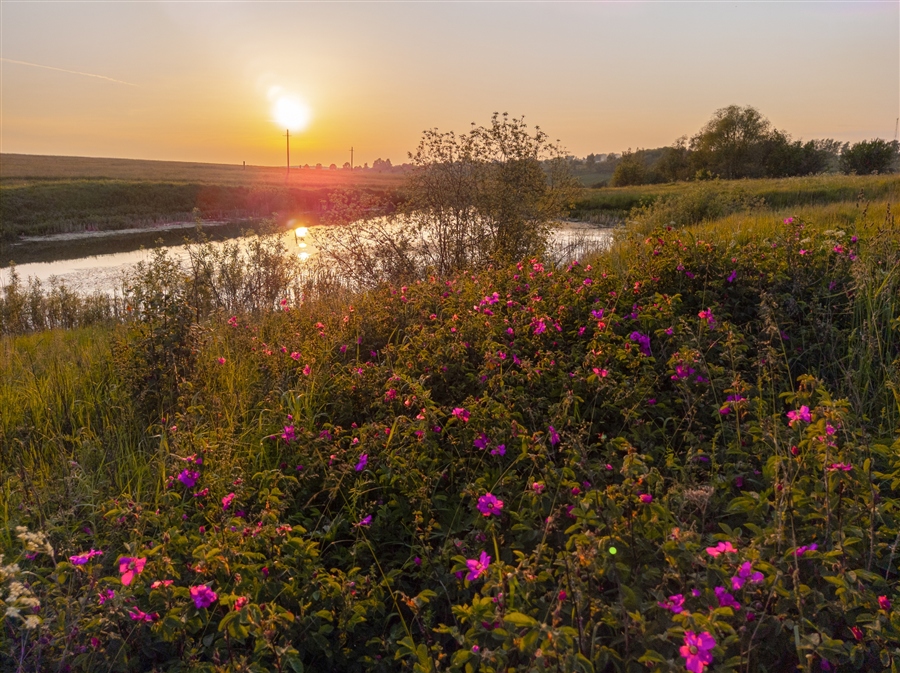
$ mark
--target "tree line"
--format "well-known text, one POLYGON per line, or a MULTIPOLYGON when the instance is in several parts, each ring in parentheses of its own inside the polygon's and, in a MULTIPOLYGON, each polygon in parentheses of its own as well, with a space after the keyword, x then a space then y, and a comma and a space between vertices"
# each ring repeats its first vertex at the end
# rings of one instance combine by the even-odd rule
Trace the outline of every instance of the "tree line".
POLYGON ((732 105, 716 111, 710 120, 692 137, 683 136, 670 146, 649 150, 626 151, 616 159, 609 186, 622 186, 704 179, 778 178, 838 171, 848 174, 876 174, 894 172, 900 155, 900 142, 878 139, 862 141, 851 145, 833 139, 793 140, 787 132, 774 128, 768 119, 753 107, 732 105))

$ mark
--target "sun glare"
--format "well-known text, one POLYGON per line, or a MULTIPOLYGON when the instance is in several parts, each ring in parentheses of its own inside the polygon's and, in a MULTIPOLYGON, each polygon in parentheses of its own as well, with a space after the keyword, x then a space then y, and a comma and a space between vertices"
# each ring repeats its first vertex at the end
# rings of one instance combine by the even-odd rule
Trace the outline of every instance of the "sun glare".
POLYGON ((308 125, 311 119, 311 110, 305 103, 294 97, 282 95, 275 100, 273 110, 274 118, 281 128, 297 131, 305 129, 308 125))

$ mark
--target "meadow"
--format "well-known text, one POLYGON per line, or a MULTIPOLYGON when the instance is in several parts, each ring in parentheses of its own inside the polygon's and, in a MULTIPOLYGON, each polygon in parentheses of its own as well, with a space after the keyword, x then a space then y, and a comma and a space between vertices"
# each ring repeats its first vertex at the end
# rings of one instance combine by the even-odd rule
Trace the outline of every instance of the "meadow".
MULTIPOLYGON (((534 257, 506 266, 354 292, 327 278, 297 280, 271 241, 260 235, 254 258, 207 260, 184 272, 160 253, 135 276, 127 304, 116 315, 88 305, 68 329, 37 329, 34 317, 87 299, 0 297, 0 317, 22 320, 24 334, 0 336, 0 669, 15 671, 693 671, 900 671, 900 230, 894 218, 898 179, 850 177, 652 187, 626 191, 641 196, 611 249, 558 267, 534 257)), ((591 196, 593 204, 628 202, 619 192, 604 189, 591 196)))
POLYGON ((0 158, 0 241, 11 241, 22 235, 41 235, 83 231, 87 229, 112 230, 176 221, 191 221, 196 218, 237 220, 267 218, 276 212, 284 219, 303 213, 316 213, 331 192, 337 189, 362 189, 377 193, 392 193, 402 184, 403 175, 362 171, 292 169, 289 179, 284 168, 174 162, 3 154, 0 158))

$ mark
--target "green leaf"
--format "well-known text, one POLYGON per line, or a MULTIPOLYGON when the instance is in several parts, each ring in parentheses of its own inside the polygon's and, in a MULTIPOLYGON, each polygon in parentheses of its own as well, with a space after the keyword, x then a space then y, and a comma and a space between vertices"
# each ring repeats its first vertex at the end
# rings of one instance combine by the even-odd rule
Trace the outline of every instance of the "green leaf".
POLYGON ((531 628, 537 626, 539 623, 534 618, 519 612, 512 612, 504 615, 504 620, 519 628, 531 628))

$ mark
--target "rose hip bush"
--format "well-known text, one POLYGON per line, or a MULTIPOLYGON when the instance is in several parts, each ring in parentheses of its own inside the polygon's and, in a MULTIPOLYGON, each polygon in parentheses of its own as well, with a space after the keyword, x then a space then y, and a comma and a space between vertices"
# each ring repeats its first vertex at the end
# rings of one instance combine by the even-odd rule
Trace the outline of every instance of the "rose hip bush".
MULTIPOLYGON (((676 671, 897 670, 900 665, 900 510, 900 439, 888 384, 897 382, 898 340, 884 342, 882 384, 860 395, 843 367, 856 356, 862 283, 885 278, 896 249, 840 232, 819 232, 795 219, 771 235, 717 244, 668 228, 620 245, 616 254, 555 269, 533 258, 510 268, 382 288, 341 303, 313 303, 270 315, 227 316, 211 326, 176 410, 147 431, 158 487, 149 491, 110 494, 107 500, 46 520, 22 506, 12 516, 23 532, 8 539, 0 567, 1 663, 7 670, 136 671, 676 671)), ((896 298, 877 316, 889 336, 899 327, 896 298)))

